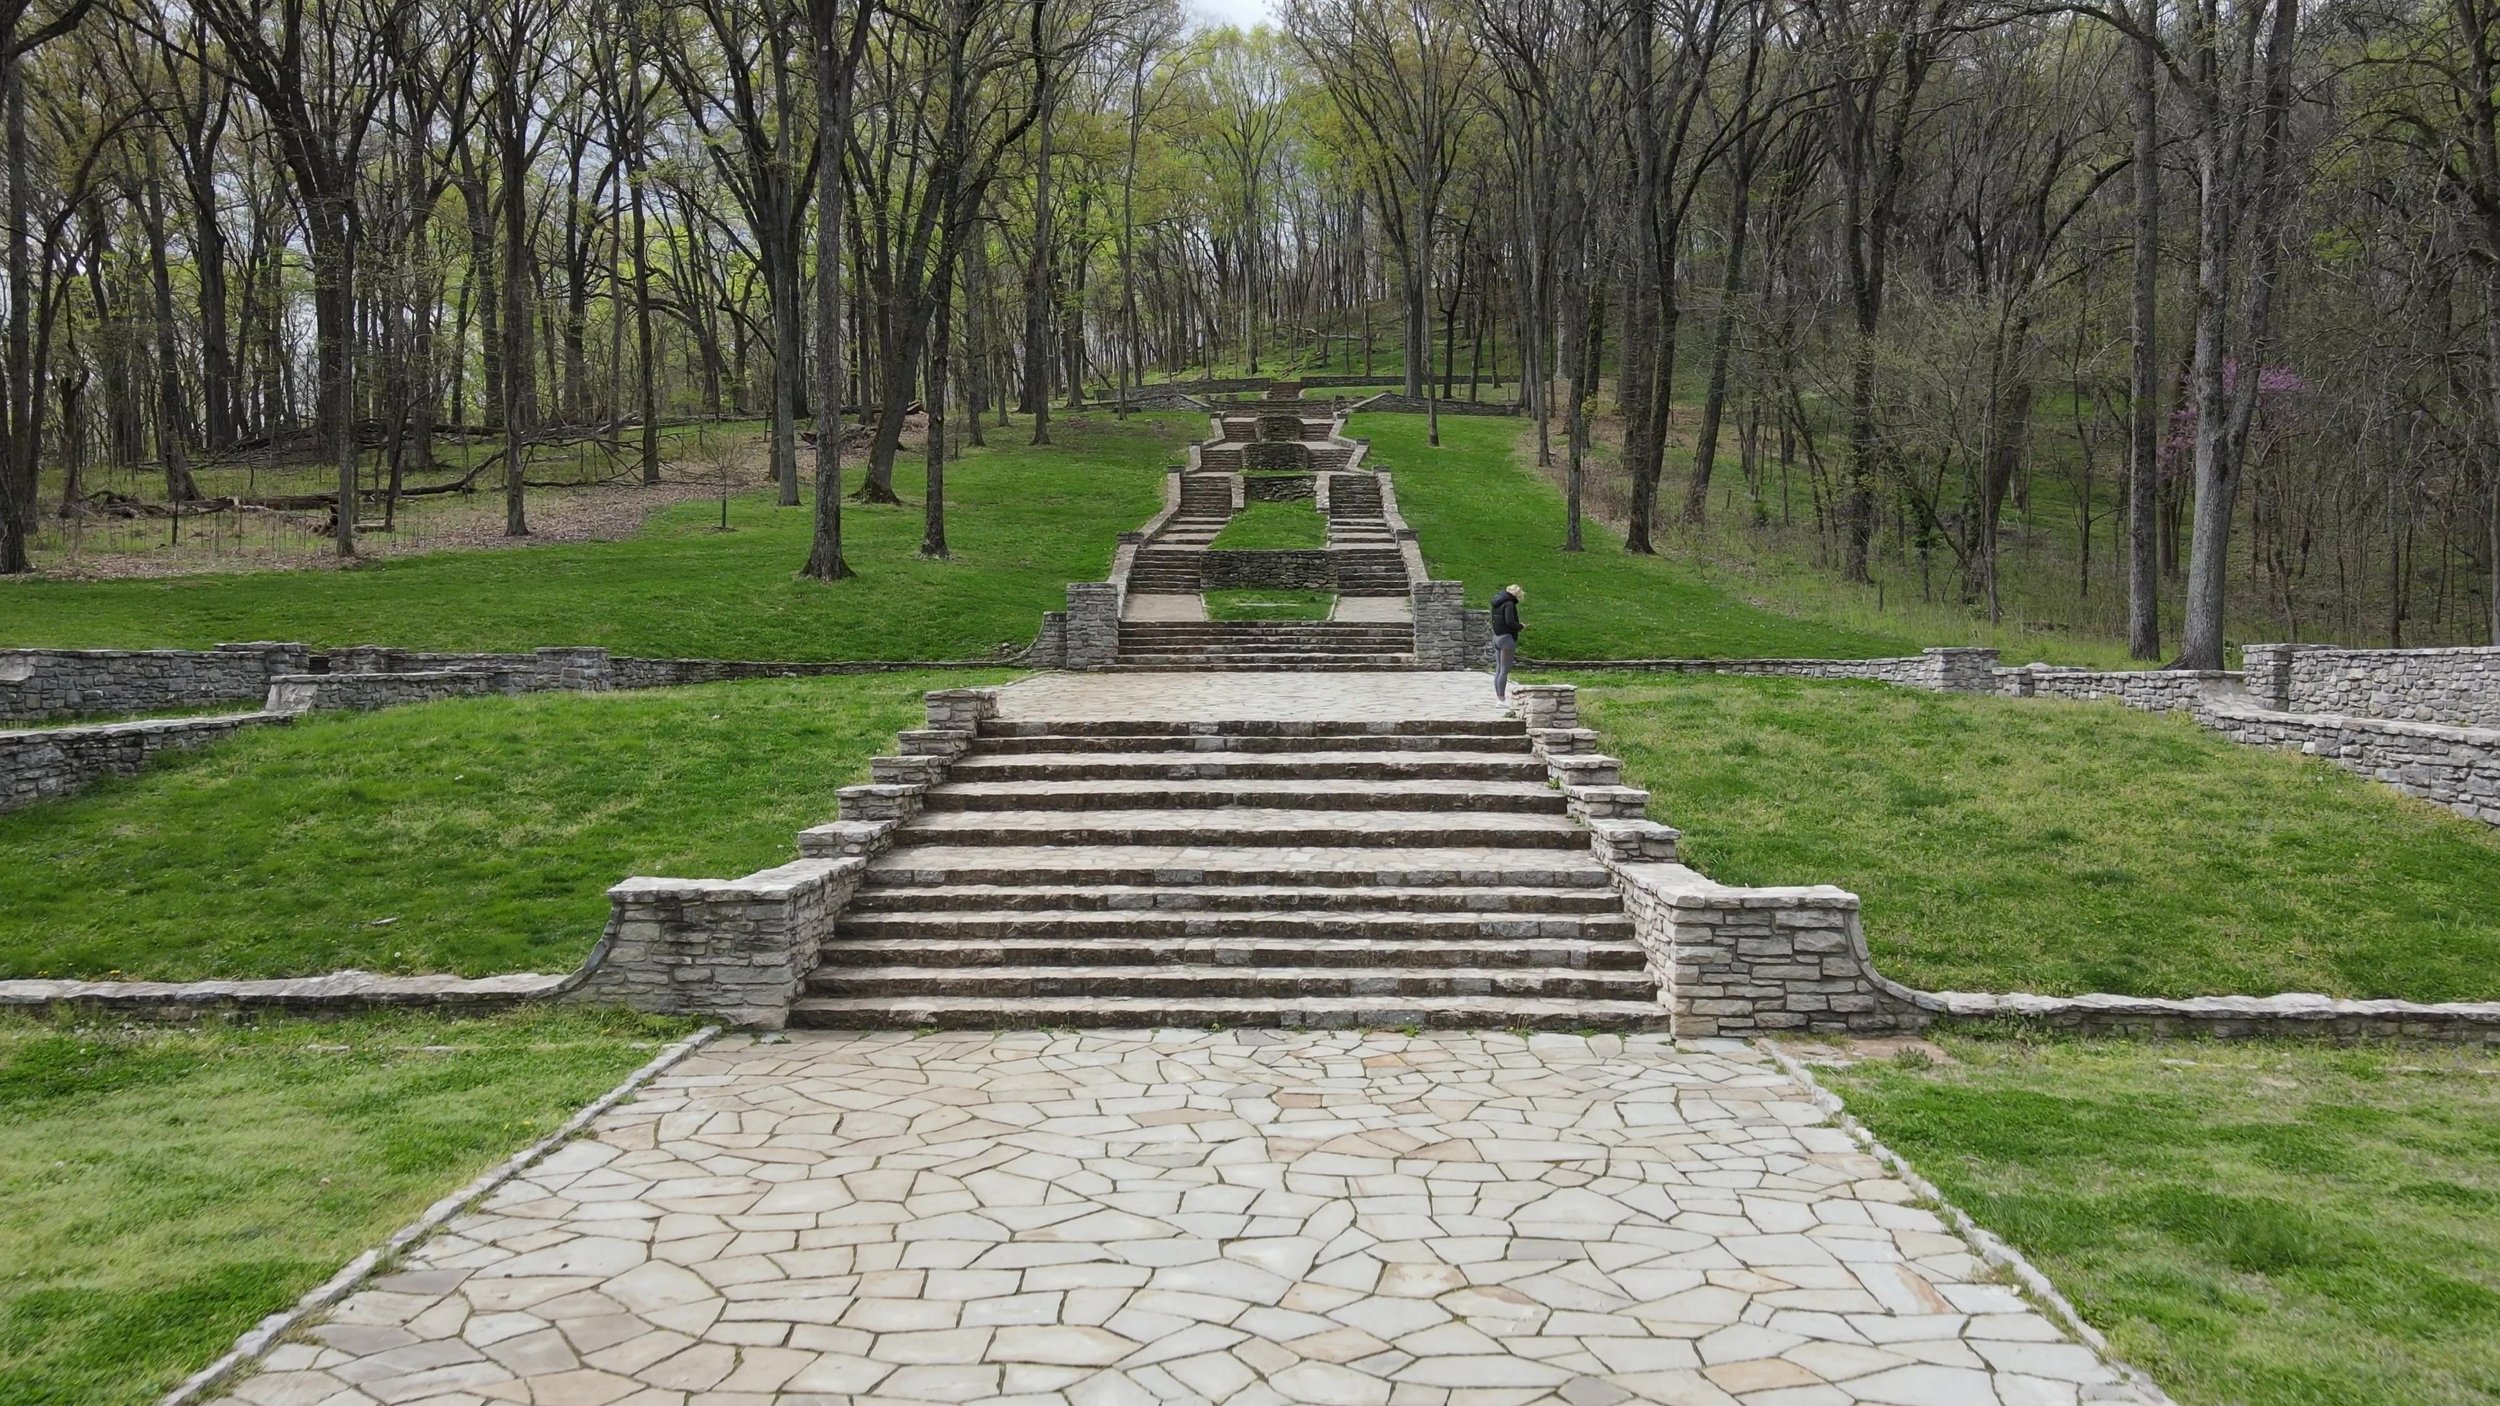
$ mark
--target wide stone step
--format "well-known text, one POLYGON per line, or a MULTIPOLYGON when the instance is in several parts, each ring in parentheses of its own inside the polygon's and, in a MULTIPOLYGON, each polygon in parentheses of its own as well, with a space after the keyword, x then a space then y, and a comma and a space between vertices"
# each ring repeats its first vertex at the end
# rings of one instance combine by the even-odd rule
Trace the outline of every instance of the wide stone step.
POLYGON ((1131 622, 1124 622, 1120 627, 1122 638, 1184 642, 1215 642, 1274 639, 1295 640, 1314 639, 1383 641, 1411 638, 1412 624, 1404 622, 1252 621, 1206 622, 1131 622))
POLYGON ((1127 737, 1273 737, 1296 738, 1402 737, 1480 738, 1485 737, 1526 737, 1525 723, 1515 718, 1460 718, 1436 720, 1292 719, 1235 719, 1218 721, 1138 719, 1067 719, 1057 720, 989 719, 978 724, 980 739, 1070 736, 1127 737))
POLYGON ((1585 845, 1572 849, 1526 849, 1488 846, 1416 845, 1390 850, 1374 846, 1315 846, 1286 853, 1267 847, 1185 847, 1172 843, 1122 847, 1084 846, 1054 842, 963 845, 932 842, 895 849, 876 859, 863 876, 862 898, 881 890, 940 888, 1082 888, 1114 898, 1123 890, 1180 896, 1263 889, 1329 889, 1349 892, 1360 902, 1366 890, 1444 889, 1462 895, 1481 890, 1537 889, 1580 890, 1612 897, 1612 876, 1585 845))
POLYGON ((1077 845, 1317 847, 1515 847, 1523 849, 1580 850, 1588 847, 1587 831, 1559 815, 1377 810, 1336 811, 1245 807, 925 812, 893 835, 897 848, 924 845, 1077 845))
POLYGON ((1012 938, 1208 938, 1243 937, 1372 939, 1384 942, 1441 939, 1565 939, 1629 941, 1633 930, 1623 914, 1407 912, 1377 907, 1339 910, 1208 912, 1125 909, 1040 909, 998 912, 939 910, 846 910, 838 929, 845 935, 994 941, 1012 938))
POLYGON ((984 1029, 1056 1027, 1113 1029, 1208 1028, 1396 1029, 1405 1028, 1635 1031, 1667 1029, 1667 1012, 1654 999, 1606 1001, 1479 995, 1439 995, 1421 998, 1299 996, 1287 999, 1261 997, 995 996, 878 996, 804 997, 794 1004, 790 1023, 803 1028, 864 1029, 984 1029))
POLYGON ((819 972, 834 973, 861 967, 1146 967, 1167 966, 1268 969, 1396 967, 1410 969, 1537 969, 1646 974, 1644 953, 1629 941, 1564 938, 1379 940, 1361 937, 1238 935, 1212 937, 1137 935, 1094 937, 1036 934, 990 939, 852 934, 846 925, 844 935, 821 952, 819 972))
POLYGON ((1409 653, 1309 653, 1245 650, 1225 650, 1202 653, 1121 653, 1114 665, 1137 669, 1248 671, 1306 669, 1360 670, 1366 668, 1393 669, 1413 667, 1415 660, 1409 653))
POLYGON ((1017 780, 949 782, 930 789, 922 798, 924 813, 1183 809, 1266 808, 1324 812, 1372 811, 1480 814, 1562 815, 1568 806, 1562 793, 1543 782, 1448 780, 1422 778, 1382 780, 1310 780, 1289 777, 1171 781, 1151 779, 1017 780))
POLYGON ((1298 637, 1263 637, 1191 640, 1157 636, 1121 641, 1121 651, 1171 655, 1216 652, 1243 652, 1313 654, 1346 653, 1396 653, 1411 648, 1411 639, 1358 639, 1328 636, 1298 637))
MULTIPOLYGON (((1408 913, 1616 914, 1620 900, 1603 886, 1395 886, 1378 883, 1352 885, 1087 883, 1081 879, 1061 882, 928 884, 880 883, 871 880, 844 910, 844 925, 857 913, 974 911, 982 913, 1104 911, 1289 914, 1387 910, 1408 913)), ((1000 877, 1027 878, 1007 870, 1000 877)))
POLYGON ((1526 736, 1500 737, 1409 735, 1337 737, 1211 735, 1150 737, 1050 735, 1023 737, 982 736, 964 761, 993 756, 1104 754, 1133 755, 1187 753, 1195 756, 1243 754, 1257 756, 1300 755, 1319 753, 1376 755, 1380 754, 1455 753, 1515 757, 1531 755, 1533 744, 1526 736))
POLYGON ((1100 672, 1200 672, 1212 669, 1243 673, 1393 672, 1423 668, 1414 655, 1358 655, 1335 657, 1296 657, 1274 658, 1245 655, 1202 660, 1178 659, 1120 662, 1093 667, 1100 672))
POLYGON ((1083 752, 967 756, 956 761, 947 773, 950 781, 1121 779, 1201 780, 1224 779, 1386 780, 1408 778, 1542 782, 1548 773, 1543 762, 1523 753, 1335 751, 1265 754, 1179 750, 1113 753, 1083 752))
POLYGON ((1280 1002, 1305 997, 1501 997, 1635 1002, 1655 994, 1646 972, 1614 972, 1551 968, 1461 968, 1352 966, 1233 968, 1209 965, 1005 965, 978 967, 820 967, 806 982, 810 991, 832 997, 879 996, 917 1000, 950 997, 1056 997, 1249 998, 1280 1002))

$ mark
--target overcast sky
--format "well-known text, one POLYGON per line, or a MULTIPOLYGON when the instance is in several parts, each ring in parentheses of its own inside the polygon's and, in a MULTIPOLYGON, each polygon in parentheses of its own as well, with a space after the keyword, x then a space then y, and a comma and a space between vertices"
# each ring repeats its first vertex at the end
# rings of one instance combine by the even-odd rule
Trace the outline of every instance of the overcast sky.
POLYGON ((1274 22, 1274 0, 1184 0, 1191 14, 1203 22, 1212 25, 1230 24, 1247 28, 1262 22, 1274 22))

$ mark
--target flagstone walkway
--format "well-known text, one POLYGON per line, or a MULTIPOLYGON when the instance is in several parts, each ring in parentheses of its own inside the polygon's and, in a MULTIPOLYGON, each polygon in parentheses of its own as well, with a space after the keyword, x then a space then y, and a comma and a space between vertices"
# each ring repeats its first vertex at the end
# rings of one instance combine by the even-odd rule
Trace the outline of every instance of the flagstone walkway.
POLYGON ((1114 1406, 1158 1402, 1483 1406, 1741 1403, 1745 1406, 2004 1406, 2138 1399, 1984 1267, 1756 1051, 1653 1037, 1157 1032, 731 1037, 689 1060, 429 1243, 226 1398, 259 1406, 485 1406, 781 1406, 964 1401, 1114 1406))

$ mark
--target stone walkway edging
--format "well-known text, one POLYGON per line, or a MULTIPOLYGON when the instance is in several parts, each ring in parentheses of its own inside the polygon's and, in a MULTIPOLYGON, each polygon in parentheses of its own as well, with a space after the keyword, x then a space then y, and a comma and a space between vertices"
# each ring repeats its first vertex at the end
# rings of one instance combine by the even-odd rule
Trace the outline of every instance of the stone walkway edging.
POLYGON ((1979 1224, 1851 1113, 1844 1102, 1816 1079, 1810 1068, 1769 1038, 1753 1042, 1805 1091, 1810 1101, 1958 1232, 1986 1261, 2012 1277, 2055 1322, 2092 1350, 2126 1382, 2156 1406, 2177 1405, 2147 1373, 2115 1356, 2106 1337, 2086 1319, 2053 1283, 2017 1249, 1979 1224))
POLYGON ((558 1129, 434 1204, 413 1221, 393 1233, 381 1246, 365 1251, 287 1309, 271 1315, 240 1336, 226 1354, 161 1397, 157 1406, 187 1406, 203 1398, 207 1391, 250 1364, 313 1317, 348 1297, 387 1263, 588 1128, 591 1123, 722 1033, 719 1026, 709 1026, 668 1047, 600 1098, 576 1112, 558 1129))
POLYGON ((318 976, 273 979, 182 982, 27 979, 0 981, 0 1009, 21 1011, 73 1007, 144 1018, 192 1019, 212 1011, 230 1009, 323 1013, 416 1008, 441 1011, 477 1011, 500 1008, 558 994, 578 977, 565 974, 517 973, 475 979, 441 975, 389 976, 352 969, 318 976))

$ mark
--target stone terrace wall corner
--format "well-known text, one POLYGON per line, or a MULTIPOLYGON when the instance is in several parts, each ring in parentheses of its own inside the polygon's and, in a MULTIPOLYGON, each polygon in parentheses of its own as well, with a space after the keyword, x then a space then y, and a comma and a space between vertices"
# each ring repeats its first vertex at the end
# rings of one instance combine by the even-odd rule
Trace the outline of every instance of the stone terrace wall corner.
POLYGON ((260 702, 275 677, 311 672, 314 655, 306 644, 286 642, 225 643, 208 650, 0 649, 0 724, 260 702))

